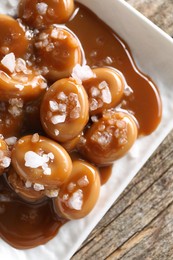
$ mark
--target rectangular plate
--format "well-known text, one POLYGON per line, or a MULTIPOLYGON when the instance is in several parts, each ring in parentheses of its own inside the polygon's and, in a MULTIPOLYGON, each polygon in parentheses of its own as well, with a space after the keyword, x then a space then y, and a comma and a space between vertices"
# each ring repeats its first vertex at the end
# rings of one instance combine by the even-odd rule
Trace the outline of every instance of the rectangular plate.
MULTIPOLYGON (((128 155, 116 162, 116 167, 113 168, 113 173, 111 178, 106 185, 101 188, 101 193, 99 201, 93 211, 85 218, 81 220, 71 221, 61 228, 57 236, 45 245, 33 249, 25 250, 17 250, 11 247, 0 239, 0 259, 27 260, 37 260, 39 257, 43 260, 53 260, 58 259, 62 260, 69 259, 75 252, 121 193, 159 145, 173 127, 172 119, 173 111, 173 93, 172 89, 173 83, 173 72, 172 74, 173 62, 172 56, 173 50, 173 40, 166 34, 147 19, 123 1, 119 0, 79 0, 79 2, 87 6, 94 12, 116 32, 120 35, 129 46, 138 68, 143 72, 150 76, 157 85, 160 91, 163 103, 163 115, 161 123, 156 131, 152 135, 145 137, 139 139, 134 146, 128 155)), ((0 3, 0 11, 5 13, 14 14, 14 12, 17 0, 9 0, 4 3, 0 3)))

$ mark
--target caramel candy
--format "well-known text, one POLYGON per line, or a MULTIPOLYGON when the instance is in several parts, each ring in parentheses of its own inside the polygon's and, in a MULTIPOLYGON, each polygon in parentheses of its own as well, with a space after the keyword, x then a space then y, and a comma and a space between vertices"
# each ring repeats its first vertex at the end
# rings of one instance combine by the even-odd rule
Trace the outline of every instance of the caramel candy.
POLYGON ((111 108, 116 106, 121 100, 123 96, 123 92, 126 84, 125 80, 123 76, 120 72, 115 69, 109 67, 97 68, 93 69, 93 72, 96 76, 84 81, 83 80, 83 85, 85 88, 87 92, 89 99, 90 114, 95 115, 100 113, 105 109, 111 108))
POLYGON ((48 90, 44 96, 41 106, 41 121, 44 129, 49 136, 54 139, 60 142, 65 142, 71 140, 79 135, 83 129, 88 121, 89 113, 88 98, 85 90, 82 85, 77 82, 71 78, 65 78, 67 79, 62 79, 55 82, 48 90))
POLYGON ((90 161, 98 165, 108 165, 112 163, 116 160, 125 155, 132 146, 137 138, 138 130, 137 126, 136 121, 131 115, 126 112, 121 111, 117 111, 113 110, 105 110, 102 117, 96 122, 92 124, 90 128, 87 129, 83 137, 81 142, 78 147, 80 153, 86 158, 90 161))
POLYGON ((47 87, 47 82, 43 76, 37 74, 39 73, 33 69, 27 66, 25 60, 24 60, 20 58, 16 59, 13 53, 12 53, 5 55, 6 61, 2 64, 5 66, 4 68, 0 67, 0 93, 1 101, 7 101, 11 98, 21 98, 25 101, 29 101, 38 98, 41 94, 45 92, 45 90, 47 87), (9 64, 11 64, 10 66, 9 68, 9 64))
POLYGON ((81 46, 79 41, 75 35, 68 28, 52 25, 52 26, 40 32, 35 39, 35 45, 36 60, 37 64, 40 68, 43 67, 47 69, 46 77, 50 80, 54 81, 61 78, 70 77, 73 67, 77 64, 82 63, 82 59, 81 46))
POLYGON ((95 167, 88 163, 84 161, 77 160, 73 162, 73 166, 72 173, 66 182, 62 186, 59 191, 58 197, 54 199, 54 208, 58 215, 62 216, 63 218, 72 219, 78 219, 86 216, 92 210, 96 203, 98 199, 100 190, 100 177, 98 171, 95 167))
POLYGON ((4 173, 5 169, 9 167, 11 162, 10 153, 10 151, 9 151, 7 143, 6 144, 5 140, 2 139, 2 136, 0 139, 0 175, 4 173))
POLYGON ((19 17, 28 25, 35 28, 42 28, 51 24, 60 23, 64 23, 68 21, 72 14, 74 10, 74 1, 72 0, 44 0, 40 1, 36 0, 21 0, 19 4, 19 17))
POLYGON ((37 186, 37 190, 53 189, 58 187, 64 183, 71 173, 72 163, 70 157, 63 147, 57 143, 49 139, 44 137, 37 134, 33 134, 35 135, 30 135, 22 137, 14 146, 12 153, 12 164, 16 172, 24 181, 28 181, 37 186))
POLYGON ((0 41, 0 60, 6 55, 11 52, 15 54, 16 57, 23 57, 26 53, 28 48, 28 44, 29 42, 26 37, 25 34, 25 32, 16 20, 11 17, 6 15, 0 14, 0 30, 1 34, 0 41))
POLYGON ((41 199, 45 196, 43 190, 38 190, 38 191, 32 187, 32 184, 28 181, 25 182, 25 181, 21 179, 17 173, 15 171, 13 167, 11 167, 7 173, 7 178, 9 183, 16 193, 23 199, 30 202, 34 202, 41 199))

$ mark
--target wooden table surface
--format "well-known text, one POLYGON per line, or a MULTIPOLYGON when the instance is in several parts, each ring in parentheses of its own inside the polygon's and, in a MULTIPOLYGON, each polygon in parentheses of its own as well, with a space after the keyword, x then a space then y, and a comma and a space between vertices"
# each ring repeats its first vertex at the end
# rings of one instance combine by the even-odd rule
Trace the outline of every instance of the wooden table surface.
MULTIPOLYGON (((166 260, 173 259, 173 132, 171 132, 149 160, 118 199, 90 235, 71 260, 90 260, 94 259, 99 260, 104 259, 139 260, 166 260)), ((170 35, 173 36, 173 0, 125 0, 130 4, 137 9, 170 35)))

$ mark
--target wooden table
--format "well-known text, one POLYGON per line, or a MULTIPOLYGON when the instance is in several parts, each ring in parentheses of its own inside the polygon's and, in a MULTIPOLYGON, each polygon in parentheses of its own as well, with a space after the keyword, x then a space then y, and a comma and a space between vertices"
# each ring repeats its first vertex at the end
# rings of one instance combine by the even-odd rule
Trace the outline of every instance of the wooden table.
MULTIPOLYGON (((143 260, 166 260, 173 259, 173 158, 173 132, 171 132, 138 174, 115 203, 93 231, 71 260, 90 260, 94 259, 98 260, 102 259, 143 260)), ((137 9, 170 35, 173 36, 173 0, 125 0, 137 9)))

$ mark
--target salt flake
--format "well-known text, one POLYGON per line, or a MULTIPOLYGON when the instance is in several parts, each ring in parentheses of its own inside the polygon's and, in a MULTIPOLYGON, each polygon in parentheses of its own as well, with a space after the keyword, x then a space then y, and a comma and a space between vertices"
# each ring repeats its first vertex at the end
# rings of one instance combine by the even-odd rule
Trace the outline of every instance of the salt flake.
POLYGON ((81 189, 78 189, 77 191, 73 193, 71 197, 69 198, 68 203, 69 208, 77 210, 81 210, 82 209, 83 201, 83 193, 81 189))
POLYGON ((12 73, 14 72, 16 64, 16 61, 14 53, 10 53, 6 55, 5 55, 3 59, 1 61, 2 65, 5 67, 12 73))

